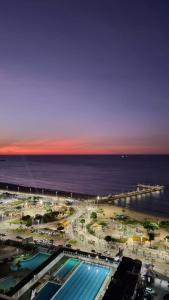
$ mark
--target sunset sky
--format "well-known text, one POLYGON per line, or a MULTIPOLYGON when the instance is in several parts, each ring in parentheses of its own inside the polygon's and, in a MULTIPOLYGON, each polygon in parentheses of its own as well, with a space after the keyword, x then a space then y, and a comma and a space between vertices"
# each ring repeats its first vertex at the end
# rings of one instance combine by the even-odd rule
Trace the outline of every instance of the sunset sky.
POLYGON ((158 153, 169 154, 169 1, 143 0, 137 1, 115 0, 28 0, 0 1, 0 154, 77 154, 158 153))

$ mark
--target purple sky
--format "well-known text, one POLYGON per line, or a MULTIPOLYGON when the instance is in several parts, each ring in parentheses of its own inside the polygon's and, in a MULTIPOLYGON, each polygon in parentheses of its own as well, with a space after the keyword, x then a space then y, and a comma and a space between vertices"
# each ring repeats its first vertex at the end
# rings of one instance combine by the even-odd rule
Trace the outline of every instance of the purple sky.
POLYGON ((71 0, 28 0, 0 1, 0 153, 8 154, 15 153, 163 153, 169 153, 169 1, 143 0, 138 1, 88 0, 75 1, 71 0))

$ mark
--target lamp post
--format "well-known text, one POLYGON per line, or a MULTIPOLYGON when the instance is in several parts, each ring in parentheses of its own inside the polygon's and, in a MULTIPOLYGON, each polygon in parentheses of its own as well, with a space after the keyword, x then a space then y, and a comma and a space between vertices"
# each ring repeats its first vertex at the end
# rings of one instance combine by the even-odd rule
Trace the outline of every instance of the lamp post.
POLYGON ((166 245, 166 249, 167 251, 167 246, 168 240, 167 238, 165 239, 166 245))
POLYGON ((39 232, 39 224, 40 220, 38 219, 37 218, 38 226, 38 234, 39 232))

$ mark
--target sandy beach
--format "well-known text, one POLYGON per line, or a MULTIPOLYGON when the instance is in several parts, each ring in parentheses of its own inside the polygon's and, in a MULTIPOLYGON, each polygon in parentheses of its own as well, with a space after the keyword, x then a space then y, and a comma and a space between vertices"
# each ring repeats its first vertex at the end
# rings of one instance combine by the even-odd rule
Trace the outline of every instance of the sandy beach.
POLYGON ((132 219, 135 219, 142 222, 147 220, 151 221, 155 221, 157 222, 163 220, 169 220, 169 218, 165 217, 152 215, 140 212, 126 208, 109 204, 101 204, 100 207, 102 207, 104 210, 106 217, 112 217, 116 215, 114 214, 124 214, 128 216, 132 219))

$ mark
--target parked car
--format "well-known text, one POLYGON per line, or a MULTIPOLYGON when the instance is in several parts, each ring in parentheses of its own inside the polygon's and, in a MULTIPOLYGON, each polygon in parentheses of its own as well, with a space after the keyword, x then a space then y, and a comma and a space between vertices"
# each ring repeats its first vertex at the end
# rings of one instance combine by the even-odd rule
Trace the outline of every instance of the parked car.
POLYGON ((145 292, 146 292, 152 295, 156 295, 155 289, 154 291, 152 288, 146 287, 145 292))

